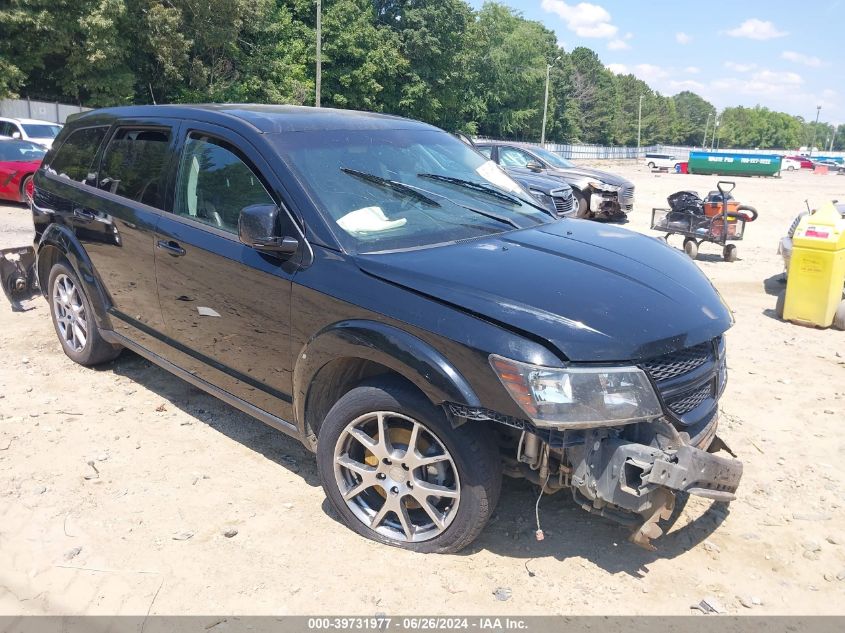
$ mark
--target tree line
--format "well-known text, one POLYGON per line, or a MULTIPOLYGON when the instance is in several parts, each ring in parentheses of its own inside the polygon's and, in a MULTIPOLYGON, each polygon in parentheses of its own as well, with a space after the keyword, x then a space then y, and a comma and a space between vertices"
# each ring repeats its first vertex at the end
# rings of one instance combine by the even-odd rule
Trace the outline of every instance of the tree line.
MULTIPOLYGON (((392 113, 426 121, 448 130, 501 138, 536 140, 540 137, 546 65, 551 62, 547 141, 631 146, 637 142, 638 110, 642 96, 642 144, 702 145, 707 124, 712 139, 717 111, 711 103, 689 91, 665 97, 633 75, 617 75, 606 68, 595 52, 583 46, 567 52, 558 47, 554 32, 502 4, 490 1, 477 11, 463 0, 322 0, 322 105, 392 113)), ((240 102, 315 104, 316 4, 314 0, 7 0, 0 10, 0 97, 20 96, 96 107, 141 103, 240 102)), ((796 148, 815 139, 819 147, 835 135, 833 126, 759 108, 730 107, 719 113, 718 142, 720 147, 796 148)), ((845 127, 836 130, 835 149, 845 149, 845 127)))

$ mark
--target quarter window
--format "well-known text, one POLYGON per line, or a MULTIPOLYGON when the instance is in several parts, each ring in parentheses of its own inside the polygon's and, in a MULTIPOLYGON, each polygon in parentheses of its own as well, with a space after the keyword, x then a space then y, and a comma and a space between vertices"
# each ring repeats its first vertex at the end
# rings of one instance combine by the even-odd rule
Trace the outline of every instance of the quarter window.
POLYGON ((100 126, 80 129, 71 133, 58 149, 47 168, 51 172, 74 181, 92 184, 96 181, 96 174, 93 174, 94 161, 99 147, 108 130, 108 126, 100 126))
POLYGON ((477 151, 489 159, 492 155, 492 148, 490 147, 476 147, 477 151))
POLYGON ((164 194, 164 178, 169 155, 168 151, 171 134, 170 129, 134 128, 122 128, 117 131, 108 145, 103 156, 99 187, 117 195, 157 208, 163 208, 164 194))
POLYGON ((275 203, 252 168, 243 160, 229 144, 196 132, 188 136, 182 156, 174 210, 176 214, 237 234, 240 209, 250 205, 275 203))

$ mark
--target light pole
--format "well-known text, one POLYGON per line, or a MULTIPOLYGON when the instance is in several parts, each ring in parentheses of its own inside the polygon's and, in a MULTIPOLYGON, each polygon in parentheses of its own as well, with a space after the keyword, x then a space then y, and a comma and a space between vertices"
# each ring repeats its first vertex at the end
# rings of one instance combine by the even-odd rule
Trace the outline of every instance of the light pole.
POLYGON ((637 145, 637 151, 636 155, 635 160, 639 160, 641 141, 641 127, 642 107, 643 95, 639 95, 638 114, 638 122, 637 145))
POLYGON ((711 117, 711 113, 708 112, 708 114, 705 125, 704 136, 702 143, 702 148, 706 148, 706 144, 707 132, 709 124, 709 121, 711 117))
POLYGON ((541 136, 541 145, 544 145, 545 141, 545 134, 547 119, 547 115, 549 91, 550 71, 551 67, 562 58, 558 55, 552 63, 546 65, 546 70, 545 91, 543 113, 541 136))
POLYGON ((316 0, 316 70, 315 93, 315 103, 316 107, 321 107, 321 0, 316 0))
POLYGON ((833 151, 833 147, 835 138, 838 130, 838 126, 834 123, 833 126, 833 130, 832 135, 830 139, 830 142, 828 151, 831 152, 833 151))
POLYGON ((812 139, 809 148, 809 156, 812 156, 813 147, 815 142, 816 134, 820 113, 822 106, 818 104, 817 109, 817 113, 814 126, 813 125, 813 130, 812 139))

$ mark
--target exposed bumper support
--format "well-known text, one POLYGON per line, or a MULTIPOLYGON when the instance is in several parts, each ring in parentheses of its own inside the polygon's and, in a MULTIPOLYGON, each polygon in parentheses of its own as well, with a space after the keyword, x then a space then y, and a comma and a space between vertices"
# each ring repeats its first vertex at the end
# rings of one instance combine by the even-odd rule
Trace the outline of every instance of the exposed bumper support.
POLYGON ((631 538, 633 542, 649 549, 654 549, 649 540, 661 536, 662 531, 656 522, 670 517, 674 507, 674 492, 685 492, 724 502, 733 500, 743 472, 742 463, 735 458, 713 454, 721 448, 729 450, 719 438, 714 439, 709 452, 680 443, 676 432, 670 434, 668 447, 659 448, 609 436, 606 431, 598 429, 587 434, 584 445, 568 448, 568 455, 573 471, 571 480, 575 499, 586 510, 613 518, 622 523, 636 526, 631 538))
POLYGON ((30 247, 15 248, 0 250, 0 281, 4 292, 11 304, 13 311, 23 311, 23 307, 20 302, 31 298, 38 293, 38 286, 35 265, 36 258, 34 248, 30 247))

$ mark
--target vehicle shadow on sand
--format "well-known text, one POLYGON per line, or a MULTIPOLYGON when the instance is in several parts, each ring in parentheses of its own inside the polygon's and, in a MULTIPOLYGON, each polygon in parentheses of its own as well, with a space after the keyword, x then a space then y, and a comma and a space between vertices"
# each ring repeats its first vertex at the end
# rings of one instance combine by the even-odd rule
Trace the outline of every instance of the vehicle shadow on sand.
MULTIPOLYGON (((686 499, 679 496, 673 517, 660 523, 666 534, 655 541, 657 551, 648 551, 628 542, 629 530, 609 520, 589 514, 577 506, 566 491, 543 496, 539 506, 541 526, 545 533, 544 541, 537 541, 534 536, 536 528, 534 510, 539 488, 527 481, 505 478, 497 510, 478 540, 457 555, 465 555, 487 550, 503 556, 526 560, 526 573, 530 575, 530 560, 550 557, 560 560, 580 557, 610 573, 624 572, 634 577, 645 577, 648 564, 660 559, 671 559, 688 551, 709 537, 728 515, 727 505, 713 503, 693 520, 680 527, 674 525, 686 505, 686 499)), ((297 440, 269 427, 127 350, 116 360, 100 368, 130 379, 159 396, 168 410, 177 409, 284 468, 301 476, 306 484, 316 487, 320 485, 314 456, 297 440)), ((340 519, 325 499, 321 510, 340 525, 340 519)))
POLYGON ((301 476, 308 485, 316 487, 320 485, 314 457, 298 440, 270 427, 170 373, 129 350, 124 350, 119 359, 96 368, 128 378, 153 392, 163 400, 166 409, 178 409, 194 418, 197 423, 203 423, 284 468, 301 476))

